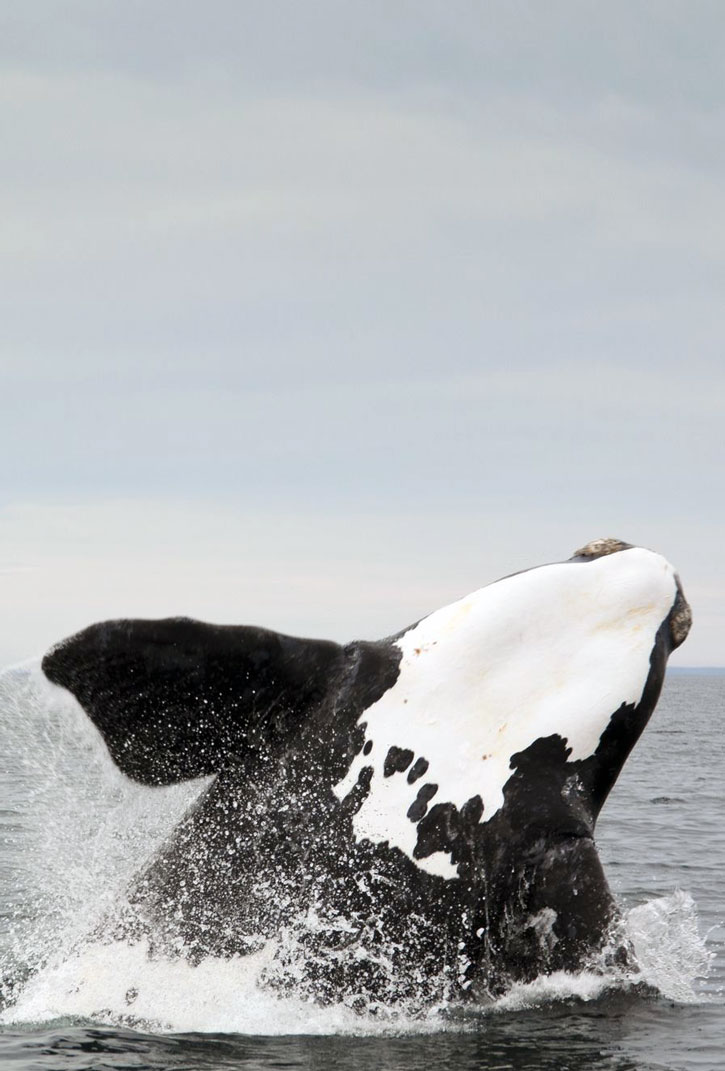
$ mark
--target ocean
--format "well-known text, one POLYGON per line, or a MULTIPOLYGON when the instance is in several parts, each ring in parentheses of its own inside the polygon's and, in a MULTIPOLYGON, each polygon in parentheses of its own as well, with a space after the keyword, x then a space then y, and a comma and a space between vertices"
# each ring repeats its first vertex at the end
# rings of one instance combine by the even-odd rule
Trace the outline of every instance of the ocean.
POLYGON ((3 736, 0 775, 0 1059, 21 1069, 222 1068, 457 1068, 580 1071, 714 1071, 725 1066, 725 831, 723 799, 725 676, 712 671, 670 673, 654 717, 629 760, 600 817, 596 838, 605 870, 621 904, 640 965, 639 975, 559 974, 516 988, 492 1004, 475 1010, 441 1005, 425 1014, 380 1008, 362 1015, 343 1003, 325 1007, 274 995, 260 986, 264 953, 235 961, 206 960, 196 966, 147 957, 143 948, 110 940, 102 921, 140 864, 147 860, 204 785, 198 782, 159 790, 132 785, 112 766, 93 728, 71 702, 45 684, 36 665, 29 663, 0 673, 0 714, 3 736))

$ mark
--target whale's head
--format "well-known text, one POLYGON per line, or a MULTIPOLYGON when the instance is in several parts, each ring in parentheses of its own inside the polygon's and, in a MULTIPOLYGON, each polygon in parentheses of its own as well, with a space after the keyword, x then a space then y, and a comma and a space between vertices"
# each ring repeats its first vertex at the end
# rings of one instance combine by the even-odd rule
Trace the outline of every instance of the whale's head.
MULTIPOLYGON (((680 646, 688 636, 692 623, 692 612, 683 590, 678 574, 671 572, 675 588, 675 597, 667 618, 667 631, 670 652, 680 646)), ((581 560, 585 561, 600 558, 633 548, 633 545, 612 537, 594 539, 573 553, 571 561, 581 560)), ((672 570, 666 562, 667 570, 672 570)))

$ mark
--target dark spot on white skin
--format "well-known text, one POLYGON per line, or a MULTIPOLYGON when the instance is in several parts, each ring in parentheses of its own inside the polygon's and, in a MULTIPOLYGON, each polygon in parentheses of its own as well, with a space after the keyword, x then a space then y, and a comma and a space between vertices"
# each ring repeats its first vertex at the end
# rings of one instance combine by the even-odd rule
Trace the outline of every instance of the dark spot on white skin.
POLYGON ((407 775, 407 779, 408 783, 412 784, 427 772, 429 765, 428 761, 423 757, 419 757, 412 766, 407 775))
POLYGON ((427 783, 419 789, 416 799, 408 810, 407 816, 411 821, 416 822, 420 821, 425 815, 430 801, 438 791, 438 784, 427 783))
POLYGON ((341 803, 341 807, 347 815, 353 815, 358 811, 369 794, 372 779, 374 771, 372 766, 364 766, 359 772, 357 781, 351 790, 341 803))
POLYGON ((444 803, 434 805, 421 821, 418 830, 418 839, 413 852, 414 858, 419 859, 424 858, 438 851, 450 851, 459 834, 461 825, 461 818, 455 805, 451 803, 444 803))
POLYGON ((480 821, 483 814, 484 808, 483 802, 480 795, 475 795, 467 800, 461 808, 460 813, 462 821, 467 824, 469 823, 476 824, 480 821))
POLYGON ((385 759, 383 770, 384 776, 388 777, 397 772, 402 772, 406 770, 414 758, 414 753, 410 749, 391 746, 385 759))

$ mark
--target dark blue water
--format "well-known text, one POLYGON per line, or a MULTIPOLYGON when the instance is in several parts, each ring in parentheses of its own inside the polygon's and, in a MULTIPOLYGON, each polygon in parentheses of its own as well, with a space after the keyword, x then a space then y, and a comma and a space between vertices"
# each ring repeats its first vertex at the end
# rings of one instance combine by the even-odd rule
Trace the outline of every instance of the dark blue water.
POLYGON ((139 953, 100 943, 75 956, 73 952, 143 858, 173 825, 197 788, 145 790, 124 782, 103 755, 96 738, 72 711, 45 694, 34 671, 28 669, 0 677, 0 706, 4 746, 0 762, 0 956, 4 993, 17 1001, 0 1028, 0 1058, 23 1068, 352 1068, 613 1069, 684 1071, 725 1067, 725 834, 723 798, 725 675, 671 675, 651 724, 631 757, 602 814, 597 832, 600 852, 611 883, 623 905, 647 986, 587 975, 554 977, 512 994, 494 1007, 464 1014, 446 1007, 425 1018, 381 1013, 360 1018, 345 1007, 325 1009, 270 997, 256 986, 254 971, 212 962, 193 968, 139 962, 139 953), (144 972, 145 1008, 118 997, 140 970, 144 972), (29 969, 37 971, 24 988, 21 980, 29 969))

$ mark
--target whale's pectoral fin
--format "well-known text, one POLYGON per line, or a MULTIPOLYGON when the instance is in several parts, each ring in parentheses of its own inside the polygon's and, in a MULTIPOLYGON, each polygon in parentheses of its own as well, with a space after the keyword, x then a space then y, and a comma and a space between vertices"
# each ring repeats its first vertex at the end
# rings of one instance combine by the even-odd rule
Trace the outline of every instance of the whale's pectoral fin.
POLYGON ((298 639, 255 627, 210 625, 183 618, 160 620, 119 620, 96 624, 53 647, 43 659, 42 668, 49 680, 70 690, 101 733, 116 764, 127 775, 146 784, 164 784, 214 773, 231 762, 276 753, 324 700, 344 650, 333 642, 298 639))

